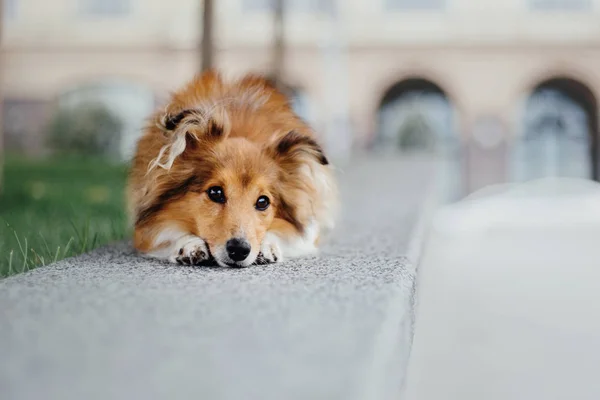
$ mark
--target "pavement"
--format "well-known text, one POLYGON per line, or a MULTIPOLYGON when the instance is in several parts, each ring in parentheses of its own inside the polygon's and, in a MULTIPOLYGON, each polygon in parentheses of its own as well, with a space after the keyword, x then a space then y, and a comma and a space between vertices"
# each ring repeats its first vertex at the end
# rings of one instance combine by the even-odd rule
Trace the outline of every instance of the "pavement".
POLYGON ((430 162, 416 158, 394 159, 360 159, 340 172, 343 210, 339 227, 318 256, 271 265, 243 269, 182 267, 140 259, 125 242, 0 281, 0 392, 5 400, 46 399, 145 399, 276 400, 398 399, 402 388, 412 337, 415 266, 407 257, 431 176, 430 162))

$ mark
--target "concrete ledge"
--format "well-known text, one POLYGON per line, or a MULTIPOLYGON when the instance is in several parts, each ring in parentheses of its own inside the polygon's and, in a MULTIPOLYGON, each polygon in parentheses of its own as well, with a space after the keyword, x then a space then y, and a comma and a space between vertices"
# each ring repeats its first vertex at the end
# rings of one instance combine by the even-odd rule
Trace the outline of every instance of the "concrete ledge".
POLYGON ((146 261, 135 256, 127 244, 113 246, 0 282, 0 389, 8 399, 184 399, 345 399, 396 399, 400 395, 411 340, 413 289, 416 269, 405 257, 432 171, 431 161, 415 159, 396 160, 358 161, 341 173, 344 210, 342 222, 334 238, 318 257, 277 265, 239 270, 215 268, 185 268, 146 261))
POLYGON ((416 326, 407 377, 406 399, 431 400, 443 398, 448 400, 555 399, 600 399, 597 368, 600 363, 600 295, 598 291, 600 250, 597 239, 600 235, 600 183, 574 179, 545 179, 522 185, 491 187, 441 211, 435 217, 418 272, 416 326))

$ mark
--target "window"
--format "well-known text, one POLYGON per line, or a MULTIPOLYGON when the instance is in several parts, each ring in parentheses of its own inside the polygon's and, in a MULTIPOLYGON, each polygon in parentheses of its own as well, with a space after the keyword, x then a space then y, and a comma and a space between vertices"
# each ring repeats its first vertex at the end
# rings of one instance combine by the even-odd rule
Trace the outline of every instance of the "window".
POLYGON ((446 8, 446 0, 385 0, 385 7, 387 10, 400 11, 425 10, 440 10, 446 8))
MULTIPOLYGON (((283 0, 285 9, 289 11, 300 12, 307 12, 311 13, 318 12, 329 12, 335 7, 334 0, 283 0)), ((242 0, 242 7, 243 11, 254 12, 262 12, 273 11, 276 0, 242 0)))
POLYGON ((586 11, 592 9, 592 0, 527 0, 529 8, 533 10, 540 11, 586 11))
POLYGON ((3 18, 6 20, 10 20, 15 18, 17 13, 17 0, 4 0, 3 7, 3 18))
POLYGON ((87 16, 120 16, 128 14, 130 12, 131 6, 130 0, 80 0, 79 7, 80 5, 80 13, 87 16))

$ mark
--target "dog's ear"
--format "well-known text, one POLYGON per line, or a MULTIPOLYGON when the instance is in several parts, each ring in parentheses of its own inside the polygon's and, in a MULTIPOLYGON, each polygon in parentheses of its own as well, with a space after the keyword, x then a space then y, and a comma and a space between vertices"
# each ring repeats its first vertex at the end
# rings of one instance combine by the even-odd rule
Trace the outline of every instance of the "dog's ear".
POLYGON ((279 138, 269 147, 269 152, 275 159, 283 161, 287 160, 294 161, 298 160, 298 158, 311 157, 323 165, 328 165, 329 163, 320 144, 319 144, 311 137, 293 130, 279 138))
POLYGON ((193 109, 187 109, 173 115, 168 114, 164 116, 162 122, 163 130, 167 136, 171 136, 173 141, 179 141, 180 145, 185 143, 185 147, 182 152, 191 150, 202 144, 210 144, 223 138, 227 128, 227 119, 224 113, 213 112, 210 116, 206 116, 201 110, 193 109))
POLYGON ((224 138, 228 131, 228 122, 227 117, 224 111, 220 113, 214 113, 208 116, 200 110, 189 109, 173 115, 164 115, 159 124, 160 128, 167 139, 167 143, 162 147, 156 158, 151 161, 149 168, 150 170, 158 166, 165 169, 170 169, 177 157, 189 155, 192 151, 201 147, 207 147, 224 138))
POLYGON ((195 124, 190 126, 185 130, 186 146, 186 151, 192 150, 200 146, 204 145, 204 146, 212 144, 222 139, 225 133, 225 127, 218 121, 211 118, 203 125, 197 125, 195 124))
POLYGON ((197 135, 200 140, 201 136, 209 140, 212 140, 221 138, 226 128, 228 122, 225 113, 213 111, 210 116, 206 115, 202 110, 194 109, 187 109, 175 114, 167 114, 163 116, 162 121, 163 131, 168 134, 176 134, 182 131, 191 131, 190 134, 197 135))
POLYGON ((184 110, 174 115, 172 114, 166 114, 164 117, 164 128, 168 131, 174 131, 185 117, 191 114, 192 114, 192 110, 184 110))
POLYGON ((309 222, 310 217, 307 213, 311 208, 315 191, 317 191, 319 176, 320 171, 314 169, 315 164, 328 165, 329 162, 322 148, 313 137, 298 131, 290 131, 274 140, 268 147, 268 154, 276 161, 280 168, 279 179, 277 183, 277 216, 291 223, 300 233, 304 232, 305 225, 309 222))

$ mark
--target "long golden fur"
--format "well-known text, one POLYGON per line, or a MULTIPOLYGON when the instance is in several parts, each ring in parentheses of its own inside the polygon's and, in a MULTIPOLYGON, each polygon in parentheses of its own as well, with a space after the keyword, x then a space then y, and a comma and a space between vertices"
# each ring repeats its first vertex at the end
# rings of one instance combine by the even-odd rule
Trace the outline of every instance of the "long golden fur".
POLYGON ((284 258, 316 253, 319 238, 334 226, 337 201, 337 190, 331 167, 312 129, 295 114, 287 97, 261 77, 249 75, 228 83, 216 72, 210 71, 196 77, 173 95, 166 109, 155 113, 138 143, 130 173, 127 191, 128 206, 134 229, 134 246, 141 254, 182 264, 199 264, 213 260, 223 266, 244 266, 280 261, 284 258))

